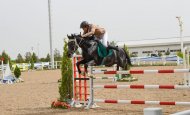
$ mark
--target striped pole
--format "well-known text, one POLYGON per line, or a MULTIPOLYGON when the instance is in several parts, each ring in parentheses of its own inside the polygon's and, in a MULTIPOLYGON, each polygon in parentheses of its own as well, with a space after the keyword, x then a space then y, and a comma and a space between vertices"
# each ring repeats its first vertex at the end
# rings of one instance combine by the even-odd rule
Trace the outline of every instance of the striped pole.
POLYGON ((150 73, 148 74, 162 73, 189 73, 190 71, 190 69, 175 69, 171 70, 136 70, 122 71, 101 71, 97 70, 92 72, 94 74, 145 74, 150 73))
POLYGON ((159 105, 183 105, 190 106, 190 102, 174 102, 160 101, 151 101, 137 100, 117 100, 103 99, 94 99, 94 102, 107 103, 113 103, 117 104, 115 103, 122 104, 144 104, 159 105))
POLYGON ((134 89, 190 89, 190 86, 180 85, 95 85, 94 88, 113 88, 118 89, 116 88, 120 89, 118 88, 134 89))

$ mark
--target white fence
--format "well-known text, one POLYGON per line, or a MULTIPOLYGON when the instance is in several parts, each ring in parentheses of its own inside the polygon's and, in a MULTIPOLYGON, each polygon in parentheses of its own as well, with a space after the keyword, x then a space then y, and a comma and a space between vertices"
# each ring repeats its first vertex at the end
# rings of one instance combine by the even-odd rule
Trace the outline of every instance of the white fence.
POLYGON ((179 65, 183 63, 183 59, 179 57, 176 55, 173 55, 171 56, 154 57, 131 57, 132 64, 135 65, 148 65, 159 64, 166 65, 167 63, 171 63, 179 65))

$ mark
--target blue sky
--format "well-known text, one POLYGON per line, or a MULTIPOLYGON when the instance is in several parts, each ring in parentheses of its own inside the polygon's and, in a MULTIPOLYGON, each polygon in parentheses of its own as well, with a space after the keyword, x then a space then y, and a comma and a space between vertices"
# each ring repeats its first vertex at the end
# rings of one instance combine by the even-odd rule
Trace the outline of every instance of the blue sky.
MULTIPOLYGON (((139 40, 146 39, 163 38, 174 37, 179 36, 179 27, 177 19, 174 17, 181 16, 183 21, 183 29, 184 27, 183 36, 190 36, 190 14, 189 16, 190 8, 189 6, 190 2, 189 0, 51 0, 52 4, 51 3, 52 9, 51 8, 52 16, 52 26, 53 46, 54 50, 56 48, 62 52, 63 46, 63 39, 67 34, 76 33, 80 32, 79 26, 81 21, 86 20, 92 23, 99 25, 103 27, 108 31, 109 41, 118 41, 139 40)), ((20 53, 23 55, 27 52, 32 50, 38 54, 38 45, 39 47, 39 56, 42 57, 46 56, 49 51, 49 46, 48 13, 48 0, 0 0, 0 16, 1 14, 0 23, 0 54, 4 49, 12 58, 16 58, 17 54, 20 53)))

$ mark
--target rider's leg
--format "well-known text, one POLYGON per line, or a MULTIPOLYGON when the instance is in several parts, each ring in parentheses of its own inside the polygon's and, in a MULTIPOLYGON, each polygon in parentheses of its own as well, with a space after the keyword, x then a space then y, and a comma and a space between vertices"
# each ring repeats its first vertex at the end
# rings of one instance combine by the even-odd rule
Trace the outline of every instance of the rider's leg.
POLYGON ((108 45, 108 40, 107 42, 108 36, 107 32, 105 32, 103 36, 102 34, 102 38, 101 41, 102 39, 102 43, 106 48, 108 45))
POLYGON ((107 31, 102 37, 102 42, 105 47, 107 47, 107 51, 109 51, 109 49, 113 49, 117 51, 120 51, 117 49, 119 48, 111 45, 108 45, 108 40, 107 42, 108 36, 107 31))

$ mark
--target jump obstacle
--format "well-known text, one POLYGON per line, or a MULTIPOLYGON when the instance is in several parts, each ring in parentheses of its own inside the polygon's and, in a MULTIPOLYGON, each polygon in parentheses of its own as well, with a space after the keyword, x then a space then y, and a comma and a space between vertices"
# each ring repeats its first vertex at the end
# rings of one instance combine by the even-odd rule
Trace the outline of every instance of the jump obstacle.
MULTIPOLYGON (((83 95, 85 95, 85 100, 83 101, 87 104, 86 109, 88 109, 94 106, 96 102, 99 103, 109 103, 128 104, 142 104, 161 105, 183 105, 190 106, 190 102, 185 102, 161 101, 154 101, 136 100, 123 100, 105 99, 95 99, 94 96, 94 90, 98 88, 109 88, 120 89, 118 88, 127 89, 169 89, 181 89, 179 90, 186 89, 190 89, 190 86, 188 85, 93 85, 93 76, 90 76, 88 79, 86 76, 82 76, 85 78, 81 78, 79 74, 79 79, 78 77, 79 83, 79 97, 83 94, 80 94, 82 86, 80 86, 82 80, 84 81, 85 85, 83 86, 85 90, 83 91, 85 91, 83 95), (87 80, 90 80, 90 84, 89 91, 90 89, 90 94, 87 94, 87 80), (88 99, 87 100, 87 95, 90 95, 90 98, 88 99)), ((102 71, 98 70, 92 71, 92 68, 91 70, 91 75, 96 74, 145 74, 150 73, 148 74, 165 73, 189 73, 190 71, 190 69, 182 69, 164 70, 138 70, 120 71, 102 71)), ((76 89, 73 90, 75 98, 74 97, 75 101, 73 104, 74 106, 77 102, 76 94, 76 89)), ((80 57, 81 56, 77 56, 73 58, 73 64, 75 67, 76 62, 76 58, 80 57)), ((74 75, 74 88, 76 88, 76 80, 77 78, 75 76, 77 75, 74 75)), ((79 100, 79 102, 81 102, 81 98, 80 97, 79 100)), ((76 67, 75 69, 73 68, 74 71, 76 71, 76 67)))
MULTIPOLYGON (((76 102, 76 100, 81 103, 86 103, 87 99, 87 96, 91 95, 87 93, 87 87, 88 89, 87 83, 87 79, 89 82, 89 78, 85 77, 87 76, 85 75, 78 74, 77 68, 76 66, 76 62, 81 60, 82 56, 78 55, 74 57, 73 57, 72 61, 73 75, 73 101, 76 102)), ((114 82, 115 80, 115 78, 113 77, 95 77, 92 79, 113 79, 114 82)), ((84 68, 80 67, 81 71, 83 71, 84 73, 84 68)), ((105 70, 99 70, 102 71, 107 71, 107 69, 103 69, 105 70)))

